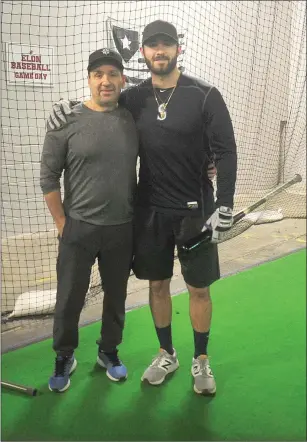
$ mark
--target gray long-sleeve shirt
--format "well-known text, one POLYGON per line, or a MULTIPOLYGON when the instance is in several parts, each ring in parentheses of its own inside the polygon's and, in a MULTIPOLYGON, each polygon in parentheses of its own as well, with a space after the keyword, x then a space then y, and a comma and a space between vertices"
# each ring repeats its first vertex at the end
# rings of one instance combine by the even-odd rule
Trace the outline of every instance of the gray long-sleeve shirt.
POLYGON ((114 225, 129 222, 133 215, 133 203, 136 184, 136 164, 138 153, 138 137, 134 121, 129 111, 120 107, 111 112, 97 112, 88 108, 81 103, 74 107, 75 112, 68 116, 68 124, 57 130, 50 130, 46 133, 41 160, 40 184, 43 193, 47 194, 53 191, 60 190, 60 179, 64 169, 64 199, 63 203, 65 213, 73 218, 97 225, 114 225))

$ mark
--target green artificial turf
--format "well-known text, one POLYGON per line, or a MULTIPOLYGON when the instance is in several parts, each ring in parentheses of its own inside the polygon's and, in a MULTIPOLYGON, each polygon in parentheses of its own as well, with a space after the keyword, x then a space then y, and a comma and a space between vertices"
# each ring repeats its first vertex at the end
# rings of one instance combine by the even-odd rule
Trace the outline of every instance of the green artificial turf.
POLYGON ((173 327, 174 343, 181 366, 165 383, 158 387, 141 384, 140 377, 158 348, 150 311, 147 306, 128 313, 124 341, 120 349, 120 355, 129 369, 129 377, 125 383, 113 383, 106 376, 104 371, 95 365, 97 348, 95 341, 99 335, 100 324, 96 323, 80 329, 80 345, 76 352, 78 367, 71 379, 71 389, 60 395, 49 391, 47 385, 49 376, 52 372, 54 356, 51 339, 2 355, 2 380, 34 386, 39 389, 38 397, 29 397, 6 390, 2 390, 2 440, 97 441, 162 441, 181 440, 300 441, 306 440, 306 289, 305 270, 306 252, 303 250, 218 281, 212 288, 213 318, 209 348, 211 364, 217 383, 217 394, 213 399, 194 394, 190 370, 193 353, 193 336, 188 314, 188 294, 183 294, 173 297, 173 327))

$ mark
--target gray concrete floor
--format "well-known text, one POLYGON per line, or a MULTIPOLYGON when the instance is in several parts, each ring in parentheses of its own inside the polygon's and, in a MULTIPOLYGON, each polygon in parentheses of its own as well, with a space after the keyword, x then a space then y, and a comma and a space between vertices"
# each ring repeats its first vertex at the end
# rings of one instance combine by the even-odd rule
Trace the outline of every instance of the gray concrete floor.
MULTIPOLYGON (((306 219, 285 219, 278 222, 253 226, 233 239, 220 244, 219 249, 221 271, 222 277, 242 271, 247 268, 258 265, 263 262, 279 258, 296 250, 306 247, 306 219)), ((51 336, 52 330, 52 318, 41 320, 17 320, 3 326, 1 332, 1 339, 2 353, 51 336)), ((129 279, 127 305, 127 311, 139 307, 148 303, 148 282, 138 280, 133 276, 129 279)), ((85 325, 100 319, 101 314, 102 296, 98 289, 97 293, 84 309, 81 316, 80 324, 85 325)), ((172 295, 185 291, 186 287, 181 275, 179 261, 175 260, 174 273, 171 286, 172 295)))

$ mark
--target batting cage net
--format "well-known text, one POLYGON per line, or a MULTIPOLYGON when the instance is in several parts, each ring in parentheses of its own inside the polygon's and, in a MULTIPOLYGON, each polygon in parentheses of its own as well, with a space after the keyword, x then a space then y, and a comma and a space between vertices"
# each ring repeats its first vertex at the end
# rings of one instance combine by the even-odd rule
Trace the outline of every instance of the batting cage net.
MULTIPOLYGON (((40 159, 45 133, 45 123, 54 103, 61 99, 80 100, 89 99, 86 68, 89 54, 99 48, 107 47, 117 49, 123 56, 128 87, 133 87, 150 75, 139 50, 143 27, 155 19, 167 20, 177 26, 182 53, 177 62, 181 71, 211 83, 220 90, 228 106, 234 127, 238 150, 238 174, 235 199, 235 213, 299 174, 303 177, 302 181, 293 185, 241 220, 224 239, 230 240, 255 224, 277 221, 286 218, 306 218, 305 194, 306 190, 306 124, 306 87, 305 76, 306 54, 306 5, 304 1, 48 1, 13 1, 3 0, 1 4, 2 67, 1 72, 2 111, 1 115, 2 137, 2 318, 13 320, 20 318, 52 314, 55 303, 56 283, 57 231, 48 211, 39 185, 40 159)), ((101 303, 100 279, 94 265, 86 303, 101 303)))

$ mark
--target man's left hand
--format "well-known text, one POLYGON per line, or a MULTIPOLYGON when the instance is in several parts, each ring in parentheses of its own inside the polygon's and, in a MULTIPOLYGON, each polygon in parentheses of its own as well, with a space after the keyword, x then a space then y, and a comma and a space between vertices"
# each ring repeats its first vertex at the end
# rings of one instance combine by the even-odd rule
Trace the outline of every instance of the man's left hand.
POLYGON ((220 206, 207 221, 202 230, 203 231, 209 228, 212 230, 212 235, 211 242, 216 243, 220 242, 223 236, 223 232, 227 231, 232 227, 233 223, 233 218, 232 209, 224 206, 220 206))

